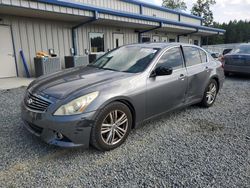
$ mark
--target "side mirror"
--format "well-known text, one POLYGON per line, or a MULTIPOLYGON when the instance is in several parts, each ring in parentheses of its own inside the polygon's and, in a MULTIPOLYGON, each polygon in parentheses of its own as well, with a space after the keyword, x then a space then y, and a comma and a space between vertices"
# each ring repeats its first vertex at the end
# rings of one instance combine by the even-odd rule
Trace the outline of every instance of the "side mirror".
POLYGON ((157 67, 151 74, 151 77, 162 76, 171 75, 173 72, 173 68, 169 67, 169 68, 161 66, 157 67))

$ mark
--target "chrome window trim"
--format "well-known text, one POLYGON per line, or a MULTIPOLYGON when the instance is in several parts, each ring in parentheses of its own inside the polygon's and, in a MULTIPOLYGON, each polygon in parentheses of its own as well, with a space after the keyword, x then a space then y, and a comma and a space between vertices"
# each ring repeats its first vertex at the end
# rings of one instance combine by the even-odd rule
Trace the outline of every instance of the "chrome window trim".
MULTIPOLYGON (((207 61, 205 62, 200 63, 202 64, 198 64, 190 66, 186 66, 186 68, 193 67, 200 65, 209 63, 210 62, 210 58, 209 60, 207 52, 200 47, 198 46, 188 45, 184 44, 186 45, 182 45, 182 47, 191 47, 196 48, 203 51, 204 52, 205 52, 207 59, 207 61)), ((185 57, 184 51, 183 53, 184 57, 185 57)))

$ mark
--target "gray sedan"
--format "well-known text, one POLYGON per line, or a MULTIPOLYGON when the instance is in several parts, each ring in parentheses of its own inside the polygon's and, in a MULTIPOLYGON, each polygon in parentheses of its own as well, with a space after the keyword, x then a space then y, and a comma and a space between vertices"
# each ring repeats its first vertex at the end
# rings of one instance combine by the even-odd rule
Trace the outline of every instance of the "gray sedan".
POLYGON ((131 130, 139 126, 142 122, 151 118, 176 109, 194 104, 200 104, 201 106, 208 107, 212 106, 215 101, 218 91, 222 87, 224 79, 224 75, 221 63, 215 60, 205 51, 201 48, 196 46, 186 44, 174 43, 148 43, 146 44, 136 44, 124 46, 114 50, 106 54, 89 66, 70 69, 47 76, 41 77, 30 84, 26 91, 22 105, 22 117, 25 127, 32 133, 39 137, 46 142, 50 144, 66 147, 81 146, 87 148, 90 144, 96 148, 103 151, 114 149, 121 145, 127 138, 131 130))

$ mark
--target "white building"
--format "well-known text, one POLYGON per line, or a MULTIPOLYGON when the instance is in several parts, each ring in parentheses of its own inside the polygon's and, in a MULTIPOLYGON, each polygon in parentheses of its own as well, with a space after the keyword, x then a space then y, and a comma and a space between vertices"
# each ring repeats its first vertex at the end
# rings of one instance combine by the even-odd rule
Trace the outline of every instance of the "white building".
POLYGON ((202 26, 202 18, 184 13, 134 0, 35 0, 0 0, 0 77, 26 76, 23 63, 19 50, 23 51, 28 67, 30 73, 34 76, 34 64, 33 59, 38 51, 43 51, 48 52, 49 49, 54 49, 55 53, 60 57, 62 66, 64 69, 64 56, 71 55, 71 48, 75 48, 75 54, 80 55, 85 55, 85 51, 89 50, 92 54, 105 52, 118 46, 125 44, 151 41, 155 42, 159 41, 170 42, 178 41, 200 45, 201 36, 205 36, 223 34, 224 30, 202 26))

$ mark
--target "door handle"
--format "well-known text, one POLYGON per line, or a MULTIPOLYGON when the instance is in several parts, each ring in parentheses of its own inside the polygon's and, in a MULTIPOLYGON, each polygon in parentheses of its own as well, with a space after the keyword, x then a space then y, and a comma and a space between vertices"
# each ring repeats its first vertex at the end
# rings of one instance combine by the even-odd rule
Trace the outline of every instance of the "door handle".
POLYGON ((208 73, 209 71, 209 67, 207 66, 206 65, 205 69, 208 73))
POLYGON ((186 76, 184 74, 180 74, 179 79, 183 81, 184 81, 186 76))

